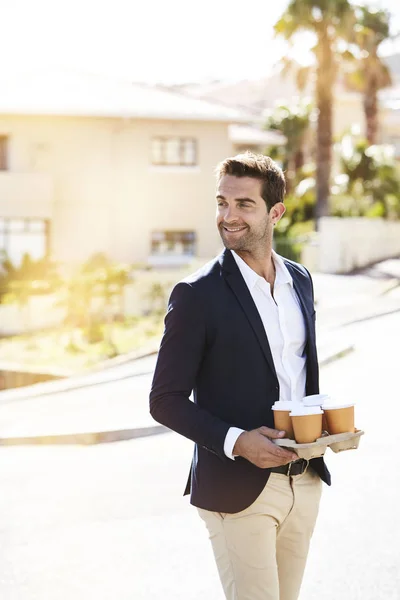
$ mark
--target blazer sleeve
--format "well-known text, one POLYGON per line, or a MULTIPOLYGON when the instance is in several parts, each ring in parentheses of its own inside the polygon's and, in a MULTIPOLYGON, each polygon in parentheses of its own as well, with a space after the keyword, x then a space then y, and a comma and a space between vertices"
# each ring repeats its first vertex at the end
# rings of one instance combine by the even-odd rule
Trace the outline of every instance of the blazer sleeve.
POLYGON ((223 460, 227 460, 223 447, 230 425, 194 403, 189 398, 195 385, 197 374, 200 368, 206 348, 206 326, 204 310, 197 297, 196 291, 189 283, 178 283, 171 295, 165 320, 165 328, 160 347, 150 395, 150 413, 154 419, 217 455, 223 460))

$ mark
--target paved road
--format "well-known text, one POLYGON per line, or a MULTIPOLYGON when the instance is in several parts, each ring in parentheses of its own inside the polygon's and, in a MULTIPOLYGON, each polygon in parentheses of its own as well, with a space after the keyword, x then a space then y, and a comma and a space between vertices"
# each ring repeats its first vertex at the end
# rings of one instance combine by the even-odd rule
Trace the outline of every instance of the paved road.
MULTIPOLYGON (((93 447, 20 447, 0 448, 0 600, 176 600, 223 600, 205 532, 195 512, 180 495, 184 485, 191 451, 191 443, 170 432, 164 435, 93 447)), ((358 325, 351 331, 357 343, 356 352, 324 369, 322 373, 322 390, 338 396, 358 399, 357 425, 366 431, 359 450, 335 455, 329 451, 328 460, 335 484, 329 489, 325 487, 320 517, 312 547, 301 600, 398 600, 400 596, 399 542, 400 536, 400 515, 397 497, 397 424, 400 418, 398 382, 399 363, 398 338, 400 315, 396 314, 358 325)))

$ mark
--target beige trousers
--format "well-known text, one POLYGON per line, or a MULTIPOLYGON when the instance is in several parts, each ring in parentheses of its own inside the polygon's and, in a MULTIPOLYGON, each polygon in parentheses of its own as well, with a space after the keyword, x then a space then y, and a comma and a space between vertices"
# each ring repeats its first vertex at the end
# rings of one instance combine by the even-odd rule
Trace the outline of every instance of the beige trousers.
POLYGON ((321 480, 311 468, 304 473, 290 478, 282 474, 272 473, 263 491, 253 504, 241 512, 230 514, 213 512, 202 509, 198 510, 207 527, 224 592, 227 600, 297 600, 306 563, 309 545, 317 517, 322 486, 321 480))

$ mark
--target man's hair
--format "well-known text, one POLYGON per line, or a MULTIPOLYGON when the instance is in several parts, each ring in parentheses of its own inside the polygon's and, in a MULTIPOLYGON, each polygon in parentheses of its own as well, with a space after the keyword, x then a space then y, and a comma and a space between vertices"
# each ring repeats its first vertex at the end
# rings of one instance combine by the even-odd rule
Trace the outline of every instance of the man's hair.
POLYGON ((246 152, 226 159, 217 165, 216 172, 218 182, 224 175, 230 175, 238 177, 250 177, 258 180, 262 182, 261 195, 266 203, 268 211, 278 202, 283 202, 286 188, 285 179, 282 169, 269 157, 261 154, 255 154, 247 150, 246 152))

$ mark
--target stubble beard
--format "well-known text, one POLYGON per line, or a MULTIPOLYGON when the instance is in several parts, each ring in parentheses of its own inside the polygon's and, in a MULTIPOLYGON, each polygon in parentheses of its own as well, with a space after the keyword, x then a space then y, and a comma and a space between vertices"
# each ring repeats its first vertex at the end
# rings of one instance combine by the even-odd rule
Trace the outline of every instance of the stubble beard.
POLYGON ((232 250, 238 253, 248 254, 256 258, 263 256, 270 245, 272 245, 272 231, 270 235, 267 224, 265 222, 263 230, 259 232, 255 232, 248 228, 245 233, 238 239, 229 241, 225 236, 224 230, 222 226, 219 229, 220 234, 224 245, 228 250, 232 250))

